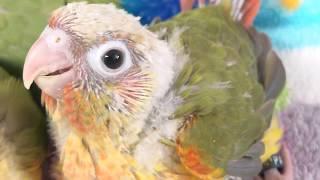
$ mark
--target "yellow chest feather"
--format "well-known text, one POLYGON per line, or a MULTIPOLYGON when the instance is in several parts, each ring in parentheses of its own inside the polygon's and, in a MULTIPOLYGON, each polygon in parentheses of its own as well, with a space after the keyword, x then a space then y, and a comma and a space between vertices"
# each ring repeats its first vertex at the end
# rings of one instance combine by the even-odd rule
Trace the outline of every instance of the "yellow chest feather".
POLYGON ((62 149, 58 166, 64 179, 74 179, 81 180, 100 179, 115 180, 122 179, 127 180, 133 179, 146 180, 159 179, 159 175, 160 173, 162 178, 179 179, 190 179, 190 176, 185 174, 178 174, 172 173, 162 165, 158 166, 157 170, 155 170, 156 174, 151 173, 139 166, 131 155, 121 152, 113 146, 112 142, 107 136, 101 137, 80 138, 74 134, 70 134, 66 141, 65 145, 62 149))

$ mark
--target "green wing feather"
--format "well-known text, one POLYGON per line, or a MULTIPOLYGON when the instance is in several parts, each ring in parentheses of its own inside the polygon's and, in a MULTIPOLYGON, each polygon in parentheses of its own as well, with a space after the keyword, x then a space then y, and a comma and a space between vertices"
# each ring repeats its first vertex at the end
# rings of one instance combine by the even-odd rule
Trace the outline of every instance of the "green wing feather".
POLYGON ((25 179, 39 179, 41 175, 41 166, 46 155, 47 143, 46 122, 42 112, 34 102, 29 93, 24 87, 21 81, 20 82, 0 68, 0 179, 8 176, 12 178, 21 176, 25 179), (5 169, 6 165, 8 165, 9 169, 5 169))
POLYGON ((196 121, 192 122, 192 126, 182 130, 179 137, 182 148, 196 147, 203 161, 210 166, 225 168, 231 160, 240 160, 261 137, 269 125, 273 109, 274 100, 283 86, 284 77, 283 68, 279 68, 279 74, 270 77, 271 68, 278 65, 282 66, 268 44, 266 50, 256 47, 258 42, 262 48, 266 46, 262 43, 267 43, 255 38, 261 36, 254 31, 249 33, 231 19, 224 9, 220 7, 207 7, 179 15, 171 20, 157 24, 150 28, 155 31, 165 28, 170 35, 176 28, 187 28, 181 35, 180 41, 189 57, 176 82, 175 87, 177 94, 183 98, 184 102, 175 113, 176 117, 187 117, 191 114, 196 116, 196 121), (267 59, 274 59, 274 62, 264 61, 267 59), (278 84, 273 82, 278 80, 278 84))

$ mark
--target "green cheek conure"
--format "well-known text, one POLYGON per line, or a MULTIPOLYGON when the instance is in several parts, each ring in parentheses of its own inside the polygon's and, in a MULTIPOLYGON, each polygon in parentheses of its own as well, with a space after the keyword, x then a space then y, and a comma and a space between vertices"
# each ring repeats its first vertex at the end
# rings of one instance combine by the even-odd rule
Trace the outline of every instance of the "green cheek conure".
POLYGON ((275 101, 285 84, 285 75, 283 67, 277 56, 272 50, 268 38, 252 29, 247 30, 241 25, 233 21, 227 8, 220 6, 202 8, 181 14, 170 20, 156 24, 148 28, 142 26, 136 18, 110 4, 71 3, 54 11, 41 35, 31 48, 25 61, 23 78, 26 89, 34 82, 40 87, 44 104, 50 117, 50 131, 57 148, 56 174, 59 179, 211 179, 233 176, 246 178, 256 176, 261 169, 262 161, 269 157, 265 153, 270 153, 269 146, 277 150, 277 142, 282 135, 275 125, 275 131, 267 130, 271 123, 275 101))

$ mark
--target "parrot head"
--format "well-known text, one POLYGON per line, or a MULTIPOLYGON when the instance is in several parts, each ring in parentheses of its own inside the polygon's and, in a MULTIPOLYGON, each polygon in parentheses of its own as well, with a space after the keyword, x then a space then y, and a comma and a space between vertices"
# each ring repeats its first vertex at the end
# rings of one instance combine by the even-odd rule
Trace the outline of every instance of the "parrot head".
POLYGON ((108 119, 111 113, 116 113, 120 116, 141 119, 146 115, 152 104, 164 95, 172 81, 174 72, 173 54, 164 41, 158 40, 157 36, 149 31, 139 23, 138 19, 132 16, 110 4, 103 5, 80 3, 71 3, 54 11, 45 29, 29 51, 25 62, 23 76, 24 84, 27 89, 34 81, 40 88, 45 96, 52 100, 44 99, 46 105, 54 109, 60 106, 71 115, 70 111, 85 114, 86 118, 95 119, 99 116, 108 119))

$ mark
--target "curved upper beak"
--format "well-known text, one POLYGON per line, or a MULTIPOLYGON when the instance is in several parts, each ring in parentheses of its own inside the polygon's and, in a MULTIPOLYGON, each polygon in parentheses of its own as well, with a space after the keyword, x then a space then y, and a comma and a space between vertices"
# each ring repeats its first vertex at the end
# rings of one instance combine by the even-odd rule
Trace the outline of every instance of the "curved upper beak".
POLYGON ((52 96, 57 98, 61 95, 61 91, 66 83, 72 81, 74 76, 74 72, 72 68, 72 61, 68 57, 65 52, 65 47, 61 47, 57 48, 50 46, 49 42, 47 41, 45 36, 41 36, 32 46, 27 55, 23 70, 23 78, 24 86, 29 89, 34 80, 41 90, 52 96))

